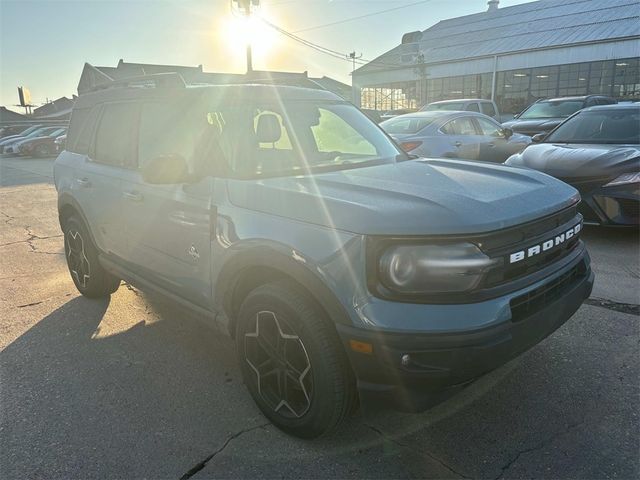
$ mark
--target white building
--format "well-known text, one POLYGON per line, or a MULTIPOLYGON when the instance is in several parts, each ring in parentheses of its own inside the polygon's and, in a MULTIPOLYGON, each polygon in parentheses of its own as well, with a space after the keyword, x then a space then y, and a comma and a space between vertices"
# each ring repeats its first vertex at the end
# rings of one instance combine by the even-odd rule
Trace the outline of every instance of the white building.
POLYGON ((360 99, 361 107, 382 110, 417 108, 428 102, 456 98, 478 98, 495 99, 503 113, 516 113, 537 99, 569 95, 606 94, 621 99, 640 99, 640 0, 542 0, 499 9, 499 0, 490 0, 488 11, 442 21, 426 30, 404 34, 402 43, 354 72, 353 79, 354 99, 360 99))

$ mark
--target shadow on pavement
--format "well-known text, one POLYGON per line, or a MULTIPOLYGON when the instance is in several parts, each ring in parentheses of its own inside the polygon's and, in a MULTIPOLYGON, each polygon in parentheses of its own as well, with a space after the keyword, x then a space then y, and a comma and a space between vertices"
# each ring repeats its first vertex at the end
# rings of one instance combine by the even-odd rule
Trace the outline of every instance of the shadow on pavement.
POLYGON ((293 439, 269 426, 253 404, 239 377, 232 340, 205 326, 191 314, 158 299, 144 296, 145 306, 158 315, 140 311, 141 320, 122 332, 110 330, 116 322, 109 322, 109 302, 76 297, 47 316, 0 353, 2 369, 2 435, 0 441, 0 468, 5 478, 179 477, 213 454, 213 458, 193 477, 343 478, 441 478, 513 476, 598 477, 616 473, 623 478, 638 471, 637 463, 630 460, 637 451, 637 433, 629 419, 634 405, 637 344, 633 348, 635 323, 625 317, 611 323, 604 315, 608 311, 591 307, 523 358, 487 376, 450 401, 418 416, 384 411, 361 411, 336 434, 311 443, 293 439))

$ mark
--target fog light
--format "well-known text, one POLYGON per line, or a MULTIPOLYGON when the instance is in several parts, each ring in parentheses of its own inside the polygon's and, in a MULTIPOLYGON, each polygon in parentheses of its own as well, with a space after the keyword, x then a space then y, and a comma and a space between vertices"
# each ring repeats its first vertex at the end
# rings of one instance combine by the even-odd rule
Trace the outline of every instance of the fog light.
POLYGON ((373 345, 369 343, 357 341, 358 340, 350 340, 350 346, 353 351, 360 353, 368 354, 372 354, 373 350, 373 345))
POLYGON ((408 354, 403 354, 401 358, 401 364, 406 367, 407 366, 410 364, 411 360, 410 355, 408 354))

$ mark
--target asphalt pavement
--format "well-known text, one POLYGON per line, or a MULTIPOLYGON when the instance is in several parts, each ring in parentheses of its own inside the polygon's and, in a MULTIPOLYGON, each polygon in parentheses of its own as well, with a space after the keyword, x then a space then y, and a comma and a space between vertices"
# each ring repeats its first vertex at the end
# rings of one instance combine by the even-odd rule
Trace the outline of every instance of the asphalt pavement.
POLYGON ((638 232, 586 227, 584 234, 597 276, 592 298, 558 331, 526 354, 478 381, 457 396, 427 412, 415 415, 379 410, 359 410, 337 433, 313 442, 290 438, 271 426, 254 405, 241 381, 232 341, 222 333, 207 327, 192 313, 124 284, 108 301, 91 301, 78 295, 66 270, 61 232, 57 223, 55 191, 52 184, 52 160, 1 158, 0 167, 0 477, 8 479, 69 478, 473 478, 634 479, 640 477, 639 358, 640 254, 638 232))

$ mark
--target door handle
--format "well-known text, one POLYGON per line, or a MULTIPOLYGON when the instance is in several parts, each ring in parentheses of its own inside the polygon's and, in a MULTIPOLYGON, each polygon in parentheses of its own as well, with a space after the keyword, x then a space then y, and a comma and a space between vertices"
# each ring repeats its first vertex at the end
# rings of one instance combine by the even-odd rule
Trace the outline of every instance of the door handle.
POLYGON ((457 141, 453 144, 457 147, 458 147, 462 146, 462 142, 461 141, 457 141))
POLYGON ((488 143, 488 145, 487 143, 488 147, 492 148, 496 146, 495 145, 494 143, 488 143))
POLYGON ((130 192, 125 192, 123 193, 123 197, 131 201, 137 202, 141 202, 143 200, 143 196, 141 193, 134 191, 128 191, 130 192))
POLYGON ((85 188, 87 188, 91 186, 91 183, 89 179, 85 177, 83 178, 77 178, 76 181, 79 186, 85 188))

